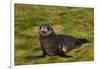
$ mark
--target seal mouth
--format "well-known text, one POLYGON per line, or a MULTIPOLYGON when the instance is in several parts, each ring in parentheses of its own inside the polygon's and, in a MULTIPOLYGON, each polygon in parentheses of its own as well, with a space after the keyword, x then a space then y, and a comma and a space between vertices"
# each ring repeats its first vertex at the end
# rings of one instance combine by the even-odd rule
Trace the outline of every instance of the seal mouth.
POLYGON ((48 32, 44 31, 39 32, 41 33, 41 35, 47 36, 48 34, 48 32))
POLYGON ((45 31, 44 31, 40 31, 44 34, 48 33, 45 31))

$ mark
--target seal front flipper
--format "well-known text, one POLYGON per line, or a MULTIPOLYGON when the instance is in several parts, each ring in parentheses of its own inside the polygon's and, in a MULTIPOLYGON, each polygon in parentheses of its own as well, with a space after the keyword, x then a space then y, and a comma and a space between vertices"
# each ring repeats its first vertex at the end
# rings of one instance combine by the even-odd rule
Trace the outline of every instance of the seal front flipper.
POLYGON ((60 55, 60 57, 66 58, 70 58, 74 56, 66 55, 60 55))
POLYGON ((46 55, 43 55, 39 56, 29 56, 25 58, 27 59, 31 59, 31 60, 35 59, 44 58, 46 57, 46 55))
POLYGON ((67 55, 64 53, 60 54, 59 55, 59 56, 65 58, 70 58, 74 56, 67 55))

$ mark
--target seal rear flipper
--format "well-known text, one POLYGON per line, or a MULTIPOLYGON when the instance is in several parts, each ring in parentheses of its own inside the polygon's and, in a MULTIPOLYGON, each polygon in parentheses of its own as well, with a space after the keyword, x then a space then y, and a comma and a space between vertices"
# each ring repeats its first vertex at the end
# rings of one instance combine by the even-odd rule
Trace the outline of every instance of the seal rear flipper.
POLYGON ((76 44, 78 45, 86 43, 90 43, 89 42, 87 39, 77 39, 80 41, 76 44))

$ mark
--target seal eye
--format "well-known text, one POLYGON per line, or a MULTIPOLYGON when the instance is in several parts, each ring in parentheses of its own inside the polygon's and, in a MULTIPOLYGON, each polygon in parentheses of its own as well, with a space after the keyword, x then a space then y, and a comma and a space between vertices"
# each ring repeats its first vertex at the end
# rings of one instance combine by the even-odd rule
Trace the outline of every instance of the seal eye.
POLYGON ((41 29, 41 25, 40 28, 38 29, 41 29))
POLYGON ((48 29, 49 30, 51 30, 50 26, 48 29))

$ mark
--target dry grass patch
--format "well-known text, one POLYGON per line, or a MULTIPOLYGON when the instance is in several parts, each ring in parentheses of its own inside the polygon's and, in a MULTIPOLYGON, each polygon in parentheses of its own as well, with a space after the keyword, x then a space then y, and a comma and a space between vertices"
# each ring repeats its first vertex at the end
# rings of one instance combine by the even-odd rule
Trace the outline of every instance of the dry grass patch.
POLYGON ((59 33, 60 32, 64 29, 63 25, 57 24, 56 24, 52 26, 55 32, 59 33))
POLYGON ((23 45, 28 41, 24 39, 20 39, 16 38, 15 42, 16 46, 19 45, 23 45))
POLYGON ((32 36, 38 35, 38 27, 36 26, 34 27, 33 27, 23 31, 22 33, 22 31, 19 33, 23 34, 26 34, 32 36))
POLYGON ((21 56, 26 54, 25 50, 19 50, 18 52, 17 50, 15 55, 17 56, 21 56))

